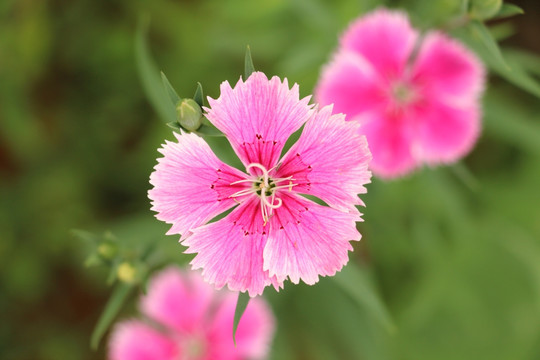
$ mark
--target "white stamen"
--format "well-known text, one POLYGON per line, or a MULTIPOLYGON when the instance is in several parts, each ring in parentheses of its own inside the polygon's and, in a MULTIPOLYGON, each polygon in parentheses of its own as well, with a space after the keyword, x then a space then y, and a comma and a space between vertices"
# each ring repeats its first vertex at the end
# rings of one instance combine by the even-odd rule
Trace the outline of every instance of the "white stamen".
MULTIPOLYGON (((240 190, 229 196, 230 198, 234 198, 254 194, 258 195, 260 199, 261 215, 265 226, 272 215, 274 209, 281 207, 283 202, 281 198, 276 198, 276 191, 282 189, 287 189, 291 192, 293 187, 297 185, 293 183, 294 177, 290 176, 283 178, 270 178, 269 172, 278 166, 277 165, 272 169, 268 170, 262 165, 258 163, 252 163, 247 166, 246 170, 249 174, 251 168, 258 168, 263 174, 252 178, 239 180, 231 183, 230 185, 232 185, 249 182, 253 183, 254 186, 250 188, 240 190), (287 184, 278 185, 278 183, 287 181, 287 184), (266 194, 270 192, 270 196, 266 194)), ((239 202, 238 200, 234 199, 235 201, 239 202)))

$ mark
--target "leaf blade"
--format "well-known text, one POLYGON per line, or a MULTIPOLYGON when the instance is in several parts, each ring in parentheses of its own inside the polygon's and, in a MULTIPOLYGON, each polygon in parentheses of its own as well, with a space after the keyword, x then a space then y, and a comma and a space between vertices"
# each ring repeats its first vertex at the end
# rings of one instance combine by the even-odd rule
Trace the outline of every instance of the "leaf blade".
POLYGON ((493 19, 500 19, 510 17, 517 15, 521 15, 525 13, 523 9, 516 5, 508 3, 505 2, 499 10, 498 13, 494 15, 493 19))
POLYGON ((171 102, 175 107, 181 99, 178 95, 174 88, 172 86, 165 74, 161 71, 161 77, 163 85, 171 102))
POLYGON ((245 79, 243 80, 247 80, 252 73, 256 71, 253 64, 250 48, 249 44, 246 48, 245 58, 244 65, 244 71, 245 79))
POLYGON ((472 32, 475 37, 482 42, 485 48, 499 65, 504 68, 509 69, 509 67, 505 60, 499 47, 497 43, 490 33, 488 28, 482 23, 478 21, 472 21, 470 24, 472 32))
POLYGON ((110 297, 92 333, 90 345, 93 350, 97 350, 101 339, 120 310, 121 306, 122 306, 133 288, 132 285, 124 283, 118 283, 110 297))
POLYGON ((236 347, 236 340, 235 338, 237 329, 240 321, 248 305, 251 298, 250 297, 247 292, 239 292, 235 309, 233 325, 233 341, 236 347))
POLYGON ((171 106, 168 96, 162 84, 162 80, 150 54, 147 42, 147 35, 148 21, 140 20, 135 35, 135 52, 136 68, 144 91, 151 105, 162 120, 167 123, 176 121, 176 116, 174 106, 171 106))
POLYGON ((366 277, 360 269, 354 263, 350 263, 339 273, 333 277, 335 283, 361 307, 369 309, 373 315, 383 326, 390 333, 395 332, 396 327, 386 307, 374 290, 366 277))
POLYGON ((193 95, 193 100, 198 103, 201 108, 204 106, 204 99, 203 90, 202 86, 200 82, 197 82, 197 87, 194 96, 193 95))

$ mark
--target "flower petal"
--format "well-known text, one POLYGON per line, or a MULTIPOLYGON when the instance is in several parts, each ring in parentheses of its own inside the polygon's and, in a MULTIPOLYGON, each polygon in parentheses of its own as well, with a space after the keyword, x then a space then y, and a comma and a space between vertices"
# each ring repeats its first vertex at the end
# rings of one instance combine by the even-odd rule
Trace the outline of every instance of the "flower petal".
POLYGON ((480 132, 480 124, 481 112, 476 104, 460 107, 454 106, 440 102, 433 101, 425 103, 416 109, 414 117, 419 120, 417 126, 418 157, 428 163, 434 164, 435 163, 455 161, 469 152, 474 145, 480 132))
POLYGON ((360 18, 353 22, 345 32, 340 40, 341 47, 346 50, 357 52, 367 59, 379 72, 389 78, 393 78, 397 75, 402 73, 407 61, 413 50, 418 34, 411 26, 406 13, 395 11, 391 11, 384 9, 379 9, 370 14, 360 18))
POLYGON ((288 277, 294 283, 298 283, 300 279, 310 285, 317 282, 319 275, 326 276, 332 276, 348 262, 348 251, 353 250, 350 241, 359 241, 361 236, 356 227, 356 222, 361 220, 358 213, 343 212, 329 207, 319 205, 293 194, 282 194, 283 205, 275 211, 270 221, 272 232, 264 248, 264 269, 269 271, 269 276, 276 276, 281 279, 288 277))
POLYGON ((367 169, 371 157, 365 137, 359 134, 360 124, 356 122, 345 121, 345 117, 341 114, 332 116, 332 106, 327 106, 319 111, 314 117, 307 122, 300 138, 283 158, 282 164, 277 171, 278 177, 293 176, 294 191, 317 196, 331 206, 344 211, 356 211, 355 205, 363 204, 357 194, 366 192, 364 184, 369 183, 371 174, 367 169))
POLYGON ((388 113, 384 114, 378 114, 372 113, 371 120, 366 122, 361 128, 361 132, 366 136, 373 158, 370 164, 370 168, 375 175, 384 178, 391 178, 403 175, 417 166, 417 161, 413 155, 413 133, 411 125, 407 122, 405 117, 402 113, 392 114, 388 113))
POLYGON ((198 253, 191 263, 194 269, 202 268, 205 280, 219 288, 228 285, 229 290, 238 291, 248 291, 251 296, 260 295, 268 284, 273 284, 277 290, 281 284, 274 278, 268 277, 268 272, 263 270, 262 250, 267 240, 267 232, 263 227, 263 222, 258 198, 254 196, 240 205, 224 218, 218 221, 193 229, 193 235, 183 241, 184 245, 189 246, 185 253, 198 253))
POLYGON ((154 277, 151 282, 146 296, 142 297, 140 306, 143 313, 154 320, 178 332, 192 332, 203 325, 202 321, 210 306, 213 294, 213 289, 203 281, 199 274, 193 273, 189 275, 182 273, 177 267, 171 267, 161 272, 154 277))
POLYGON ((277 77, 273 77, 270 81, 262 72, 255 72, 244 82, 240 79, 233 90, 227 81, 221 84, 221 96, 216 100, 208 98, 211 108, 206 110, 208 119, 220 130, 226 135, 236 153, 246 166, 252 163, 258 163, 270 170, 277 162, 284 144, 293 132, 299 129, 302 125, 311 115, 311 106, 308 105, 309 97, 299 100, 298 84, 295 84, 290 90, 286 78, 283 82, 277 77))
POLYGON ((210 353, 208 358, 224 360, 249 359, 264 359, 268 355, 271 340, 275 330, 275 320, 266 302, 261 298, 252 298, 249 303, 238 325, 235 337, 236 341, 236 347, 233 341, 231 333, 237 298, 237 294, 227 293, 225 297, 217 309, 210 328, 208 337, 210 344, 210 353))
POLYGON ((141 321, 132 320, 120 323, 116 325, 112 333, 109 348, 109 359, 114 360, 170 360, 177 359, 179 350, 174 341, 166 336, 160 333, 141 321))
POLYGON ((173 225, 167 234, 180 234, 184 237, 189 236, 190 229, 202 225, 217 215, 227 210, 237 204, 229 196, 235 192, 245 188, 245 184, 229 185, 233 182, 245 178, 245 174, 221 162, 214 154, 206 142, 197 135, 183 133, 179 135, 175 133, 178 143, 167 141, 160 151, 165 157, 159 159, 154 171, 151 175, 150 182, 154 187, 147 193, 153 204, 152 210, 158 213, 155 217, 173 225))
POLYGON ((483 65, 474 54, 457 41, 437 32, 430 32, 424 40, 412 69, 412 82, 421 89, 424 96, 428 98, 450 97, 455 101, 464 101, 468 103, 476 101, 484 86, 485 72, 483 65))
POLYGON ((334 104, 334 111, 347 114, 349 121, 357 115, 367 111, 372 110, 383 105, 385 100, 384 89, 384 83, 378 76, 371 65, 364 58, 349 51, 341 51, 335 55, 332 61, 323 68, 320 78, 315 90, 315 98, 319 104, 324 105, 334 104))

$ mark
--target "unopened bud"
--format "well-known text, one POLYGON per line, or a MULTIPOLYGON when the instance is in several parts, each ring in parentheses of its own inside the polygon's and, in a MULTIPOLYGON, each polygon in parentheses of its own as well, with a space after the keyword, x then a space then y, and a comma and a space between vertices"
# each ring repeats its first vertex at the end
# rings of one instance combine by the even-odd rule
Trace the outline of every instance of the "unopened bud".
POLYGON ((202 110, 198 103, 191 99, 183 99, 179 101, 176 107, 177 119, 178 123, 184 128, 189 131, 195 131, 201 126, 202 122, 202 110))
POLYGON ((136 282, 137 278, 137 269, 131 264, 127 262, 123 262, 118 266, 117 271, 117 278, 121 281, 125 283, 129 283, 132 284, 136 282))
POLYGON ((98 245, 97 252, 101 257, 108 260, 112 260, 116 255, 118 250, 116 244, 113 243, 109 241, 104 241, 98 245))

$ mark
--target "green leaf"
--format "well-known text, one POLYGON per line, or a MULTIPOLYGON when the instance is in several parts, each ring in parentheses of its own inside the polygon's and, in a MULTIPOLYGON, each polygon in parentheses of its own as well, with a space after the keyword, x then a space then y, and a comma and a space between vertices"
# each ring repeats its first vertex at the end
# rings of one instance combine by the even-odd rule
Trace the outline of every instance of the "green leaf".
POLYGON ((511 71, 509 68, 498 67, 494 67, 494 70, 500 75, 510 82, 531 93, 540 98, 540 85, 538 81, 533 77, 524 69, 520 67, 516 64, 511 63, 512 65, 511 71))
POLYGON ((118 283, 114 290, 105 307, 91 336, 91 347, 93 350, 97 350, 100 341, 103 336, 118 313, 130 293, 133 288, 131 285, 123 283, 118 283))
POLYGON ((171 105, 166 91, 163 86, 161 78, 149 52, 147 41, 147 37, 148 21, 141 20, 138 25, 135 37, 135 53, 136 67, 145 93, 149 101, 154 109, 165 123, 174 122, 176 121, 175 107, 171 105))
POLYGON ((502 0, 472 0, 470 6, 470 13, 471 17, 476 19, 483 20, 488 19, 492 17, 499 12, 502 4, 502 0))
POLYGON ((494 57, 484 44, 481 38, 473 35, 471 26, 464 29, 458 29, 456 35, 458 36, 472 48, 493 71, 511 83, 528 92, 540 98, 540 84, 533 75, 536 73, 540 74, 540 58, 525 52, 508 49, 503 49, 505 62, 501 63, 498 59, 494 57))
POLYGON ((473 192, 479 189, 479 182, 472 172, 467 168, 465 164, 461 162, 459 162, 450 167, 450 168, 459 180, 467 187, 473 192))
POLYGON ((534 57, 528 57, 526 53, 511 51, 505 51, 504 53, 506 61, 510 66, 506 67, 495 61, 491 58, 484 56, 485 60, 488 64, 496 73, 515 85, 528 92, 540 98, 540 84, 531 73, 537 72, 540 65, 540 61, 534 61, 534 57))
POLYGON ((80 239, 89 243, 96 244, 100 241, 100 238, 98 237, 92 233, 83 230, 77 229, 72 229, 71 232, 74 236, 80 239))
POLYGON ((524 14, 524 10, 517 6, 513 4, 507 3, 503 3, 502 7, 500 9, 497 14, 494 15, 493 19, 496 19, 505 18, 517 15, 524 14))
POLYGON ((203 126, 193 132, 201 136, 223 137, 226 136, 220 131, 212 124, 204 118, 203 121, 203 126))
POLYGON ((461 0, 460 9, 460 10, 462 14, 468 13, 467 12, 470 6, 470 4, 469 0, 461 0))
POLYGON ((111 265, 109 271, 106 281, 107 285, 112 285, 117 278, 117 275, 118 267, 120 263, 120 258, 118 258, 114 260, 111 265))
POLYGON ((246 48, 245 59, 244 69, 245 81, 255 70, 252 59, 249 44, 246 48))
POLYGON ((339 287, 356 302, 358 306, 365 308, 391 333, 395 331, 395 326, 391 318, 385 305, 376 293, 367 277, 362 270, 353 263, 351 261, 347 266, 342 269, 340 273, 333 277, 334 280, 339 287))
POLYGON ((198 103, 200 107, 203 107, 204 105, 204 101, 203 90, 202 86, 200 82, 198 82, 196 91, 193 97, 193 100, 198 103))
POLYGON ((181 129, 180 124, 179 126, 178 122, 168 122, 166 125, 175 130, 180 131, 181 129))
POLYGON ((477 40, 481 41, 486 49, 496 62, 500 64, 501 67, 509 68, 509 67, 504 59, 497 43, 491 34, 489 30, 482 22, 476 21, 471 21, 470 26, 471 31, 472 29, 472 34, 477 40))
POLYGON ((161 77, 163 85, 171 101, 173 106, 176 106, 181 99, 178 95, 175 90, 170 83, 166 76, 162 71, 161 73, 161 77))
POLYGON ((250 297, 247 292, 239 292, 238 295, 235 311, 234 315, 233 330, 233 340, 236 347, 236 342, 235 337, 238 326, 239 323, 245 311, 250 300, 250 297))

